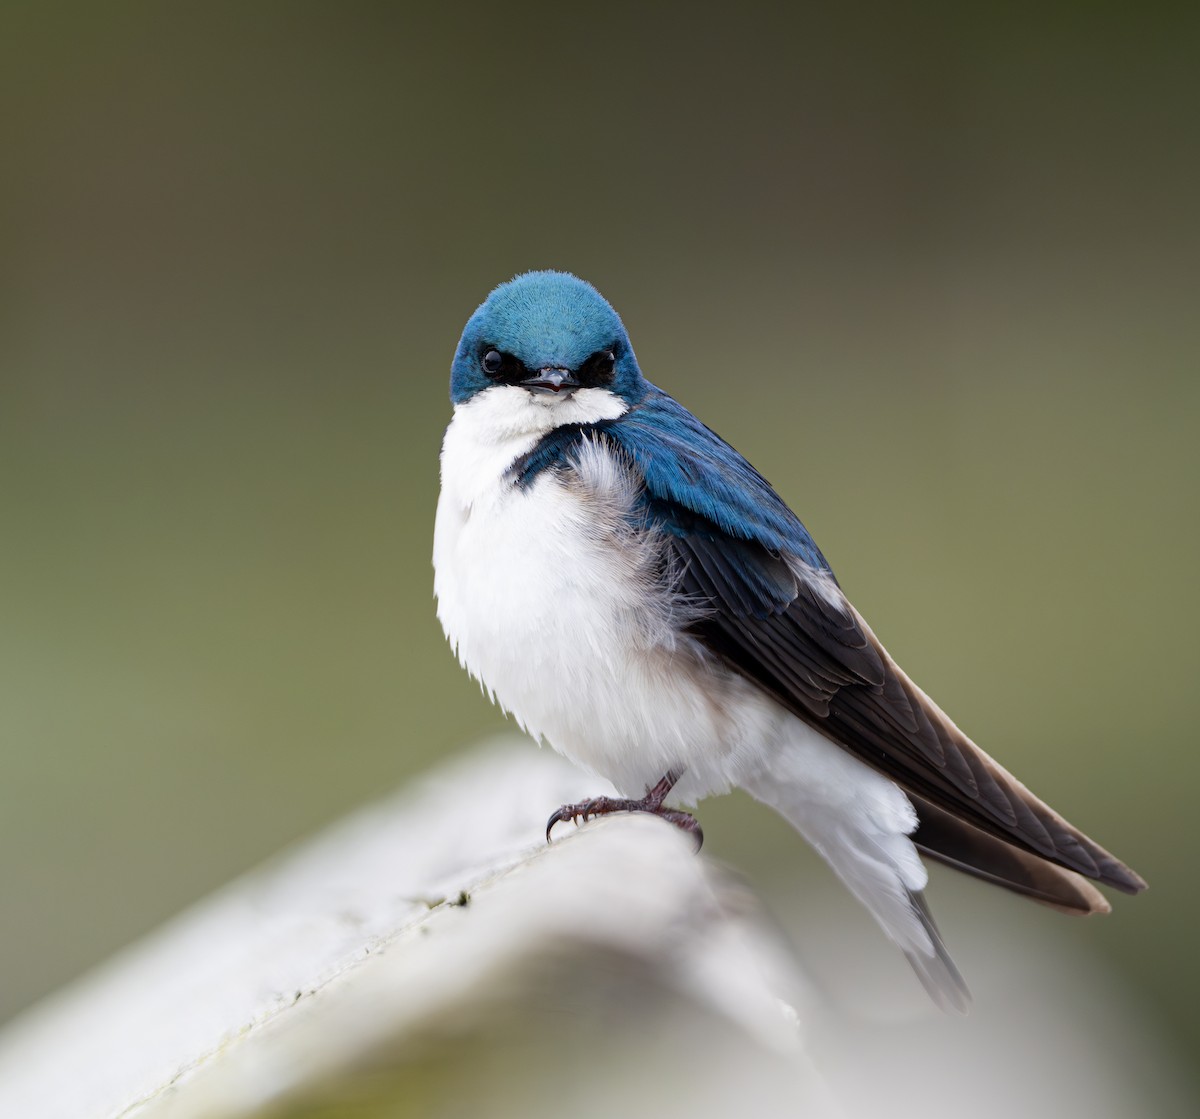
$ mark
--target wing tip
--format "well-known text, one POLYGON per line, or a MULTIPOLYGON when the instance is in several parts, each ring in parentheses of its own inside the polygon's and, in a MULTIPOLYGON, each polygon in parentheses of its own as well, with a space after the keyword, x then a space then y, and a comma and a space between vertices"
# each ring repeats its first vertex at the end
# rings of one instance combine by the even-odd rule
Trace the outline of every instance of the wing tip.
POLYGON ((1124 863, 1112 857, 1111 861, 1104 864, 1103 871, 1098 880, 1114 889, 1129 895, 1136 895, 1148 889, 1148 882, 1124 863))
MULTIPOLYGON (((1081 916, 1111 912, 1111 905, 1099 889, 1078 870, 1069 868, 1051 858, 1025 849, 952 814, 919 796, 909 794, 921 822, 912 838, 923 854, 958 870, 1025 896, 1064 913, 1081 916)), ((1114 857, 1105 853, 1097 863, 1095 878, 1101 884, 1129 893, 1136 893, 1147 887, 1143 879, 1114 857)))

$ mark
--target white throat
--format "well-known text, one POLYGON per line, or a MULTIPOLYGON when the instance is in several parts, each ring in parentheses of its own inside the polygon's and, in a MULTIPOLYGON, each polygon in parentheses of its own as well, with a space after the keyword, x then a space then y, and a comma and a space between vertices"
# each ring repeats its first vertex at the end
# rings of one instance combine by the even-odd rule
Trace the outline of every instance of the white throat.
POLYGON ((470 506, 477 495, 494 487, 503 473, 521 455, 531 450, 544 435, 567 424, 587 424, 624 415, 630 405, 606 388, 582 388, 566 396, 532 392, 519 386, 496 385, 455 406, 453 418, 446 431, 442 453, 442 485, 445 496, 451 495, 463 507, 470 506))

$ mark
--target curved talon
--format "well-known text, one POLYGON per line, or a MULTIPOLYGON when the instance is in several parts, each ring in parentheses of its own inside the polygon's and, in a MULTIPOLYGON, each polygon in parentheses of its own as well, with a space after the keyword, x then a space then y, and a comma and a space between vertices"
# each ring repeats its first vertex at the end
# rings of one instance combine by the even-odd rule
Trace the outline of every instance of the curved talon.
POLYGON ((660 812, 662 817, 680 829, 690 834, 696 843, 695 850, 697 854, 702 849, 704 838, 702 829, 698 821, 690 814, 680 811, 660 812))
POLYGON ((580 827, 594 816, 618 809, 608 807, 610 803, 606 797, 584 802, 564 805, 551 814, 547 822, 545 834, 547 843, 551 842, 551 834, 554 826, 559 823, 569 821, 580 827))
POLYGON ((561 807, 549 816, 546 826, 545 833, 547 843, 551 843, 551 833, 554 826, 569 819, 574 822, 575 818, 574 814, 568 814, 567 810, 574 807, 573 805, 567 805, 561 807))

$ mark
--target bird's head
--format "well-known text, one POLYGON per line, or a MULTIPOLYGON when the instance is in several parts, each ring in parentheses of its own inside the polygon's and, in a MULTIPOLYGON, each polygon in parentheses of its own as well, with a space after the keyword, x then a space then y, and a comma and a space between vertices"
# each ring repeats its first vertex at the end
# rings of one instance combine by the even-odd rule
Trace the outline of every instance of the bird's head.
POLYGON ((640 372, 624 326, 615 311, 593 286, 568 273, 540 271, 522 274, 494 289, 467 322, 452 363, 451 400, 459 406, 484 393, 524 394, 521 398, 562 414, 570 423, 590 398, 600 412, 620 402, 622 411, 640 400, 648 387, 640 372), (574 405, 564 410, 558 406, 570 400, 574 405))

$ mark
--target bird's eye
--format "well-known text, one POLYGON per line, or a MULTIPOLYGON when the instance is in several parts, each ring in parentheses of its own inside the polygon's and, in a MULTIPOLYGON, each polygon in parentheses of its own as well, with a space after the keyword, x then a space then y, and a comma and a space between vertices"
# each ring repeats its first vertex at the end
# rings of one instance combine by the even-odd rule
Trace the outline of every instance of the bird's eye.
POLYGON ((604 382, 612 379, 615 368, 615 353, 609 349, 593 353, 586 361, 581 371, 585 379, 594 382, 604 382))
POLYGON ((501 372, 504 367, 504 357, 501 353, 494 349, 490 349, 483 356, 481 360, 481 365, 486 374, 495 375, 501 372))

